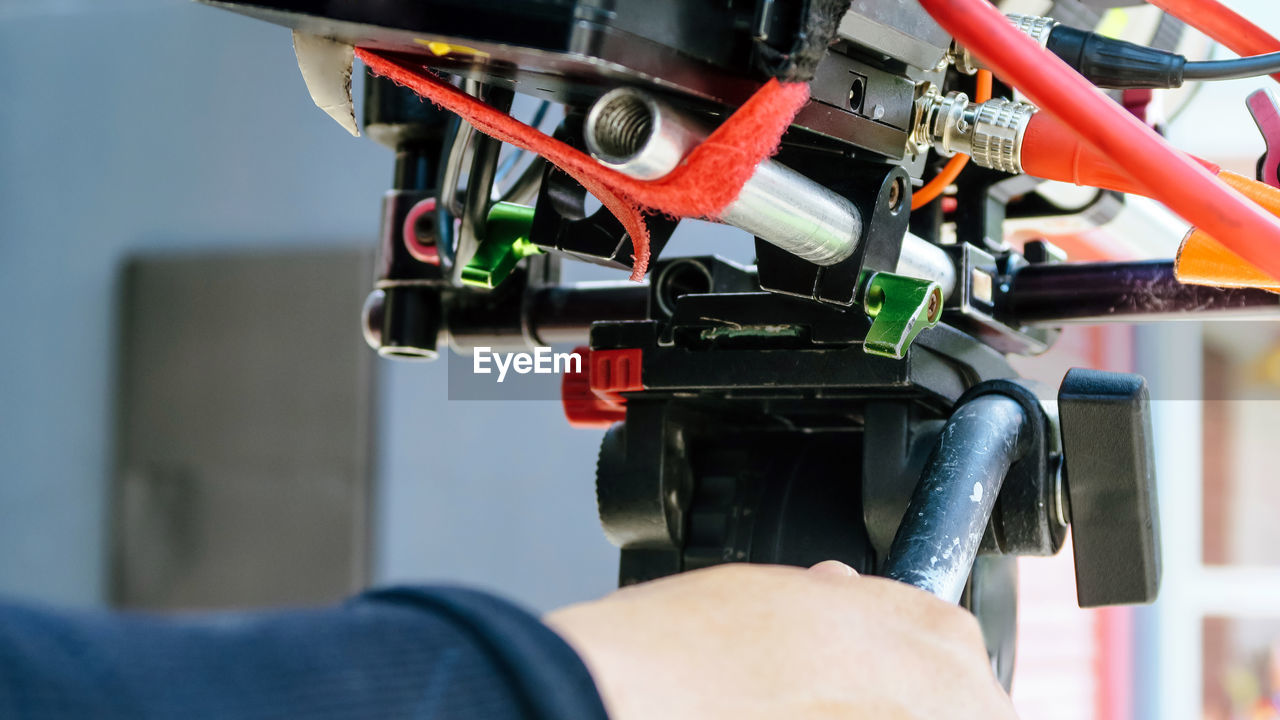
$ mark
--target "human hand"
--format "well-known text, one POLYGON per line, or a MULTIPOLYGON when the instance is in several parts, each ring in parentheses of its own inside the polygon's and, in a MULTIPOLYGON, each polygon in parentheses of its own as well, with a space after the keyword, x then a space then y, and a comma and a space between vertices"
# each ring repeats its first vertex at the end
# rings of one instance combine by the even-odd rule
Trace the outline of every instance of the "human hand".
POLYGON ((808 569, 755 565, 725 565, 678 575, 623 589, 597 601, 571 606, 552 613, 544 619, 576 649, 589 667, 613 720, 715 720, 721 718, 790 718, 1014 720, 1012 704, 993 675, 976 620, 966 611, 909 586, 881 578, 861 577, 842 563, 830 561, 808 569))

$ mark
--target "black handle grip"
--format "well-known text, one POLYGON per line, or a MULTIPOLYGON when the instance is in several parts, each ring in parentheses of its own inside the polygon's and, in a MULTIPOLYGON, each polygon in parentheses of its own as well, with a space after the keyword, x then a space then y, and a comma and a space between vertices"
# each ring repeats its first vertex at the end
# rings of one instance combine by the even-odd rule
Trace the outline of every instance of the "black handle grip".
POLYGON ((1078 599, 1080 607, 1153 602, 1161 581, 1161 566, 1155 469, 1148 390, 1141 376, 1076 368, 1067 373, 1058 394, 1063 444, 1065 480, 1070 509, 1078 599))

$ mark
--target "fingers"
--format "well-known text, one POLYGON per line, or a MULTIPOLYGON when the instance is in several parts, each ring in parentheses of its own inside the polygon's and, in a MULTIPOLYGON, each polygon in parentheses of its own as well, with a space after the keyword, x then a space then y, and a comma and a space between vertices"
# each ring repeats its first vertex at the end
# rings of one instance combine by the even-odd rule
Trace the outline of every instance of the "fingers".
POLYGON ((815 565, 809 568, 808 572, 823 576, 840 577, 848 578, 855 577, 859 574, 853 568, 842 562, 835 560, 826 560, 815 565))

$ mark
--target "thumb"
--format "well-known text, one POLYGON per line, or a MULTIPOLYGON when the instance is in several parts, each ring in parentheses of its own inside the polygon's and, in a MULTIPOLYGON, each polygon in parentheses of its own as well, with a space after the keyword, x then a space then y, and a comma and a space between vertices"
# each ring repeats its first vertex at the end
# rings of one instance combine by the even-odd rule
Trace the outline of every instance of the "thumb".
POLYGON ((842 562, 835 560, 826 560, 815 565, 809 568, 808 572, 824 576, 841 577, 848 578, 857 577, 858 573, 850 566, 842 562))

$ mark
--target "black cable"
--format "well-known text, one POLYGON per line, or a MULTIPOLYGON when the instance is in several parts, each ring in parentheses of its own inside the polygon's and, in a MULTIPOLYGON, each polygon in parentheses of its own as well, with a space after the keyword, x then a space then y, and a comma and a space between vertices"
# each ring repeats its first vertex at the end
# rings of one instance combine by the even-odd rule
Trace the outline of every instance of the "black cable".
POLYGON ((1187 62, 1182 75, 1185 80, 1225 80, 1257 77, 1280 72, 1280 52, 1226 60, 1187 62))
POLYGON ((1115 89, 1146 88, 1173 88, 1181 86, 1187 61, 1181 55, 1111 38, 1064 25, 1056 25, 1050 33, 1046 47, 1096 86, 1115 89))
POLYGON ((1280 72, 1280 52, 1229 60, 1189 62, 1182 55, 1119 40, 1064 25, 1056 25, 1050 33, 1046 47, 1098 87, 1115 89, 1144 88, 1159 89, 1180 87, 1186 80, 1226 80, 1262 76, 1280 72))

